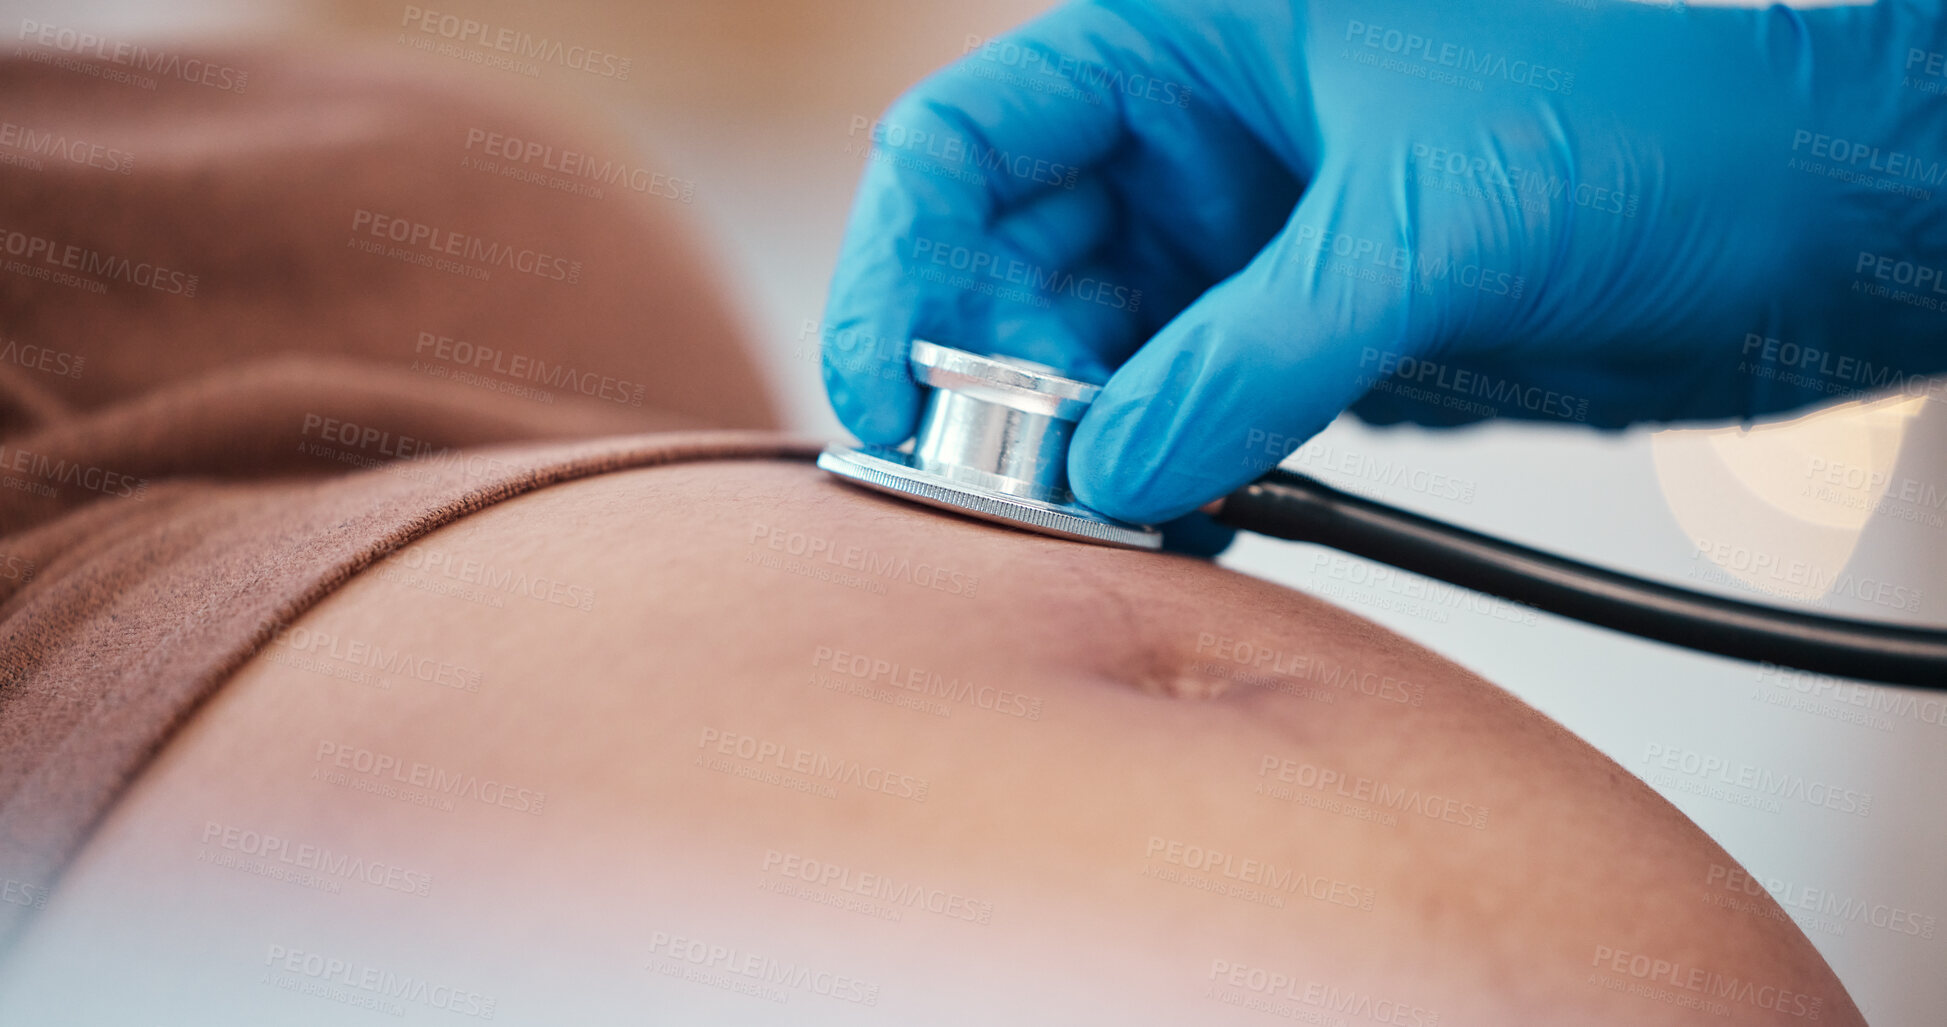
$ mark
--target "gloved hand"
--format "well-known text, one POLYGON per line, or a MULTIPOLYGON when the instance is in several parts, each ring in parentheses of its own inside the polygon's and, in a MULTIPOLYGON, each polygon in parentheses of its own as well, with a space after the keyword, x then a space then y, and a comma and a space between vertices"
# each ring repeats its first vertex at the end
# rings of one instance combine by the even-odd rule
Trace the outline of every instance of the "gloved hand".
POLYGON ((1750 417, 1887 386, 1929 389, 1917 375, 1947 366, 1947 37, 1937 0, 1796 11, 1673 7, 1605 0, 1492 0, 1470 4, 1381 0, 1100 0, 1063 7, 1002 39, 970 41, 966 58, 919 84, 882 118, 840 256, 825 322, 825 379, 840 419, 866 443, 898 444, 914 430, 919 394, 903 371, 908 338, 1035 359, 1108 385, 1072 440, 1069 471, 1078 499, 1112 516, 1157 524, 1255 478, 1349 406, 1370 421, 1451 425, 1497 415, 1615 427, 1646 421, 1750 417))

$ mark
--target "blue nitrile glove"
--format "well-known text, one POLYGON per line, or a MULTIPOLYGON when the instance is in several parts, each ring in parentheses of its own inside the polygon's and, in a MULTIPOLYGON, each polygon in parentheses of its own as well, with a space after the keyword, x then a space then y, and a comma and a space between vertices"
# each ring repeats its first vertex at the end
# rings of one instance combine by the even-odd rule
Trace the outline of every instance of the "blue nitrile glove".
POLYGON ((866 443, 898 444, 914 429, 918 392, 903 373, 907 338, 1029 357, 1108 384, 1076 432, 1069 467, 1078 498, 1107 514, 1150 523, 1171 519, 1259 475, 1350 405, 1367 420, 1447 425, 1496 415, 1617 427, 1640 421, 1750 417, 1892 385, 1920 393, 1947 360, 1947 49, 1938 0, 1795 11, 1676 7, 1601 0, 1343 0, 1101 0, 1064 7, 999 40, 969 40, 966 58, 921 83, 884 115, 843 246, 825 322, 825 376, 837 414, 866 443))

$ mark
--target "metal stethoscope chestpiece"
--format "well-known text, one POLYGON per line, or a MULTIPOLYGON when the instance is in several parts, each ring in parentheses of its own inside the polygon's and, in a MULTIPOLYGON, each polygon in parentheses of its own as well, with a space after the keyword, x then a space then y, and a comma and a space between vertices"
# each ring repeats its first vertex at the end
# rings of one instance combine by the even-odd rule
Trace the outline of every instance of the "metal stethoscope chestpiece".
POLYGON ((828 446, 818 458, 819 468, 875 489, 944 509, 1060 537, 1132 548, 1157 549, 1162 535, 1154 528, 1112 520, 1076 502, 1069 489, 1066 471, 1067 448, 1075 425, 1100 393, 1100 387, 1063 377, 1044 365, 1008 357, 984 356, 914 339, 910 359, 913 376, 928 392, 911 451, 874 447, 828 446))

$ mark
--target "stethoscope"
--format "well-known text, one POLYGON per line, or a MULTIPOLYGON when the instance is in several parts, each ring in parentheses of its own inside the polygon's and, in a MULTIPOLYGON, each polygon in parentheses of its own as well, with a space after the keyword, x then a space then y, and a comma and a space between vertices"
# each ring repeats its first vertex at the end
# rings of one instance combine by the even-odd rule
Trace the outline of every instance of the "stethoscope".
MULTIPOLYGON (((1204 508, 1223 524, 1272 537, 1313 543, 1600 626, 1705 652, 1856 679, 1947 690, 1947 632, 1817 615, 1722 598, 1637 578, 1516 544, 1340 491, 1299 473, 1277 469, 1204 508)), ((911 449, 827 446, 817 464, 833 474, 901 498, 1043 534, 1113 546, 1159 550, 1163 535, 1153 527, 1114 521, 1076 502, 1067 485, 1066 454, 1072 431, 1101 390, 1029 361, 979 355, 916 339, 909 356, 914 379, 929 391, 911 449)))

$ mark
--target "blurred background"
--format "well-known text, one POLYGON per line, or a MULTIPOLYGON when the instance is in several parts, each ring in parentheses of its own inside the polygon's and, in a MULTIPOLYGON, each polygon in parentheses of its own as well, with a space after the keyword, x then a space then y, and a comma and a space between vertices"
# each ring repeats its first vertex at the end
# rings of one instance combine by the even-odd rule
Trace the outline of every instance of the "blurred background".
MULTIPOLYGON (((685 202, 733 297, 793 430, 833 439, 843 434, 824 403, 816 349, 826 283, 869 136, 862 128, 910 83, 964 53, 968 39, 1002 32, 1050 5, 1032 0, 553 0, 547 4, 477 0, 208 0, 189 6, 140 0, 0 2, 13 48, 23 19, 144 42, 273 39, 381 50, 478 78, 484 88, 550 97, 602 117, 659 172, 688 185, 685 202), (629 62, 625 80, 547 64, 526 71, 492 67, 460 52, 418 50, 407 20, 430 9, 605 51, 629 62)), ((1947 700, 1923 693, 1874 688, 1695 655, 1508 607, 1314 548, 1245 539, 1223 559, 1236 569, 1316 593, 1409 636, 1496 681, 1555 718, 1664 794, 1745 864, 1801 924, 1874 1023, 1938 1023, 1947 1003, 1947 878, 1947 700), (1836 790, 1871 799, 1852 813, 1805 799, 1836 790), (1787 781, 1782 797, 1746 782, 1787 781)), ((1527 544, 1678 584, 1842 615, 1947 625, 1947 417, 1938 401, 1895 397, 1847 402, 1794 419, 1760 426, 1602 434, 1574 427, 1493 425, 1450 432, 1368 428, 1344 418, 1287 462, 1341 487, 1527 544)), ((1698 881, 1698 902, 1737 898, 1721 881, 1698 881)))

